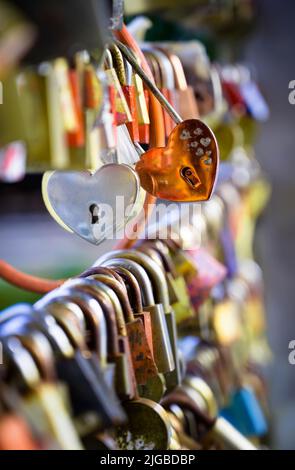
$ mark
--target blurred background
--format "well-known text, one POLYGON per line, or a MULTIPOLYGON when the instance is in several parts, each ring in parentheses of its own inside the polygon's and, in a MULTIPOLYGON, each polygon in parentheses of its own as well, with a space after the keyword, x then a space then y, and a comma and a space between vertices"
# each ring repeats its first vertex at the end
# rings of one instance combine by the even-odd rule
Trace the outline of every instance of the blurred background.
MULTIPOLYGON (((264 271, 268 337, 273 354, 273 360, 266 370, 270 393, 272 416, 272 447, 280 449, 295 449, 295 368, 288 363, 288 344, 295 336, 295 321, 294 317, 295 291, 293 286, 295 273, 295 222, 293 202, 295 198, 295 107, 288 102, 288 83, 295 78, 295 63, 292 50, 295 45, 295 2, 288 0, 281 2, 274 0, 258 0, 254 2, 242 2, 246 7, 255 3, 254 13, 239 26, 239 16, 223 23, 216 23, 213 15, 211 33, 201 26, 196 27, 196 23, 207 11, 199 7, 200 2, 188 2, 188 12, 183 7, 183 2, 142 2, 126 1, 127 12, 132 16, 142 12, 144 4, 152 4, 151 11, 146 12, 154 23, 154 29, 149 32, 156 40, 167 39, 167 33, 189 38, 196 28, 204 40, 211 58, 223 61, 233 60, 252 65, 270 108, 270 117, 261 127, 256 144, 256 156, 272 186, 271 199, 257 227, 255 247, 257 259, 264 271), (181 22, 175 22, 177 13, 166 5, 173 5, 182 13, 181 22), (159 29, 159 16, 164 23, 159 29)), ((42 202, 40 186, 41 175, 28 175, 22 182, 14 184, 0 183, 0 257, 26 272, 50 278, 60 278, 74 274, 91 265, 106 246, 95 247, 65 231, 51 219, 42 202)), ((22 300, 34 300, 36 296, 12 287, 0 281, 0 308, 22 300)))

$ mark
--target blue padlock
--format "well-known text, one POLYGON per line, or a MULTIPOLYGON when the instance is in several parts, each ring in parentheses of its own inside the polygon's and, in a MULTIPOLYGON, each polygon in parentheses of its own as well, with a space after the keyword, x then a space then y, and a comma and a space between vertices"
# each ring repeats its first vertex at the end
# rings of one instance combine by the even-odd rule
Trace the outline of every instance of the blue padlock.
POLYGON ((267 421, 261 406, 252 388, 244 386, 235 391, 233 394, 229 405, 221 411, 220 415, 226 419, 244 435, 250 437, 257 437, 265 435, 268 429, 267 421))

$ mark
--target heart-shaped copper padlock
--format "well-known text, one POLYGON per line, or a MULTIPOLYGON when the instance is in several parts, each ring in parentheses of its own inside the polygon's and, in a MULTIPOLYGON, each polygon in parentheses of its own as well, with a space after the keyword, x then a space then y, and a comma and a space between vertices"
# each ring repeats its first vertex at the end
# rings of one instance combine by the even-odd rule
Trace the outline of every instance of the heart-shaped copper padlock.
POLYGON ((139 161, 136 165, 136 170, 139 176, 142 187, 151 194, 160 198, 169 200, 182 202, 205 201, 209 199, 213 191, 218 171, 219 155, 218 145, 215 136, 209 127, 201 121, 196 119, 192 119, 184 121, 176 126, 169 136, 166 148, 153 148, 142 155, 139 161))
POLYGON ((57 171, 45 173, 42 182, 42 193, 45 204, 52 217, 64 228, 75 233, 86 240, 97 245, 107 238, 114 238, 117 232, 123 228, 125 224, 138 215, 143 205, 145 193, 140 184, 138 176, 132 168, 124 164, 106 164, 93 174, 88 171, 74 172, 76 171, 66 172, 57 171))

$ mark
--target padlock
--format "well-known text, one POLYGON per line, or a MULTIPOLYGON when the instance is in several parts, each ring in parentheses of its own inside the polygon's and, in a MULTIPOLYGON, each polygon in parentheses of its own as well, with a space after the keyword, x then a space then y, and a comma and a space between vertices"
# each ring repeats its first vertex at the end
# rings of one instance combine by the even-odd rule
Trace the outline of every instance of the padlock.
POLYGON ((189 255, 188 251, 183 249, 181 245, 172 238, 168 238, 162 241, 167 245, 168 248, 177 273, 179 276, 183 276, 187 284, 189 279, 197 275, 197 270, 196 265, 193 259, 189 255))
POLYGON ((144 326, 145 334, 152 356, 152 358, 154 357, 153 352, 153 347, 152 330, 150 314, 149 312, 143 310, 142 300, 140 287, 138 282, 135 276, 126 268, 122 266, 118 266, 114 268, 114 269, 121 279, 125 282, 130 303, 132 307, 135 318, 140 318, 144 326))
MULTIPOLYGON (((18 75, 14 72, 8 75, 2 82, 2 88, 6 90, 6 97, 1 106, 0 120, 1 130, 0 138, 1 140, 1 147, 15 141, 22 141, 26 142, 26 135, 25 120, 22 113, 25 113, 26 110, 22 109, 22 98, 19 94, 17 84, 18 75), (15 119, 17 115, 19 118, 15 119)), ((31 108, 29 107, 29 117, 31 117, 31 108)), ((26 94, 27 102, 30 98, 26 94)), ((34 101, 30 106, 34 108, 34 101)))
MULTIPOLYGON (((162 401, 162 405, 166 409, 170 409, 170 407, 175 405, 179 406, 183 413, 184 420, 186 419, 185 414, 186 411, 190 411, 193 415, 195 419, 194 435, 190 436, 199 442, 202 442, 203 439, 214 424, 214 418, 207 416, 204 410, 204 402, 201 396, 193 392, 191 396, 187 394, 184 390, 180 389, 164 397, 162 401)), ((188 427, 185 431, 189 432, 188 427)), ((184 425, 186 424, 184 421, 184 425)))
MULTIPOLYGON (((38 301, 35 305, 35 308, 44 308, 49 314, 53 315, 59 325, 65 328, 68 320, 70 321, 77 330, 77 336, 78 334, 82 335, 85 339, 84 350, 86 347, 86 324, 83 312, 78 304, 75 303, 71 298, 67 297, 58 296, 58 292, 56 292, 56 297, 51 297, 51 299, 46 300, 46 303, 42 303, 43 307, 38 301), (65 317, 66 322, 63 326, 63 316, 65 317)), ((76 341, 81 341, 77 337, 76 341)), ((72 334, 75 335, 74 329, 72 334)))
MULTIPOLYGON (((101 302, 105 302, 104 297, 99 294, 104 293, 111 302, 112 309, 115 314, 115 320, 118 331, 119 353, 119 363, 121 368, 119 372, 122 379, 122 389, 126 391, 126 398, 131 399, 137 395, 137 390, 135 376, 131 358, 130 346, 128 341, 126 328, 123 311, 119 300, 115 292, 102 282, 96 281, 93 279, 77 279, 68 281, 65 285, 70 285, 90 293, 101 302)), ((103 313, 107 313, 105 309, 103 313)))
POLYGON ((268 428, 265 416, 261 406, 257 398, 253 389, 249 386, 242 386, 233 393, 229 404, 227 407, 221 410, 221 415, 225 418, 237 429, 246 436, 253 437, 261 437, 267 433, 268 428))
POLYGON ((55 360, 54 356, 53 351, 48 340, 43 333, 37 330, 30 329, 27 325, 18 332, 16 330, 14 337, 18 339, 23 347, 30 353, 38 369, 40 376, 40 380, 51 383, 56 381, 57 377, 55 369, 55 360))
POLYGON ((67 450, 81 450, 82 446, 71 419, 67 412, 62 396, 58 387, 53 381, 42 382, 37 366, 31 354, 22 345, 19 339, 11 336, 1 340, 4 344, 4 350, 18 375, 20 391, 23 397, 19 404, 21 411, 40 440, 46 442, 46 446, 67 450))
POLYGON ((78 235, 92 243, 97 244, 104 240, 113 236, 140 213, 142 209, 144 194, 140 187, 140 182, 136 173, 130 166, 123 164, 105 164, 93 174, 89 171, 79 172, 75 171, 67 172, 50 172, 44 174, 42 184, 42 192, 45 204, 52 217, 64 228, 78 235), (120 200, 120 207, 118 207, 118 196, 122 196, 120 200), (108 185, 109 177, 114 185, 108 185), (117 190, 113 191, 115 186, 117 190))
MULTIPOLYGON (((23 121, 25 136, 25 140, 27 152, 27 157, 26 166, 28 171, 45 170, 51 167, 50 157, 49 134, 47 114, 46 92, 45 85, 46 81, 45 77, 34 70, 25 69, 18 76, 19 85, 18 88, 18 93, 21 106, 20 111, 20 118, 17 126, 19 127, 23 121)), ((15 102, 13 106, 9 103, 11 90, 11 84, 7 86, 5 81, 3 85, 6 89, 6 99, 2 106, 1 115, 4 114, 5 118, 5 125, 0 120, 2 132, 5 132, 5 126, 11 126, 9 118, 6 114, 5 105, 9 106, 15 111, 12 113, 19 113, 15 102)), ((5 142, 1 134, 1 142, 3 146, 5 142)))
POLYGON ((182 117, 184 119, 194 119, 199 117, 199 112, 197 102, 195 97, 193 88, 189 85, 188 85, 181 61, 177 55, 164 50, 167 54, 173 68, 175 81, 175 85, 174 96, 176 93, 176 98, 174 101, 176 105, 176 109, 182 117))
POLYGON ((216 139, 213 133, 202 121, 191 119, 179 123, 170 134, 168 140, 166 147, 156 148, 151 149, 141 155, 140 159, 137 163, 135 168, 140 178, 141 185, 146 191, 154 196, 171 201, 182 202, 206 201, 210 199, 214 188, 218 172, 219 153, 216 139))
POLYGON ((65 169, 70 167, 70 157, 66 137, 66 129, 64 125, 62 114, 62 108, 61 99, 57 85, 56 70, 52 64, 47 64, 46 68, 45 79, 48 121, 49 133, 50 161, 50 166, 55 169, 65 169))
POLYGON ((116 71, 114 67, 112 55, 110 51, 106 49, 105 54, 107 66, 105 70, 109 82, 109 86, 114 90, 115 94, 115 121, 117 125, 125 124, 132 121, 132 117, 119 80, 116 71))
POLYGON ((125 285, 120 276, 115 271, 110 268, 108 268, 100 266, 95 266, 97 267, 92 267, 86 270, 79 275, 80 278, 85 278, 96 275, 100 274, 108 276, 120 282, 123 286, 124 287, 125 285))
MULTIPOLYGON (((149 241, 144 241, 144 242, 136 246, 136 249, 144 253, 152 259, 163 269, 163 259, 159 253, 156 249, 154 244, 149 241)), ((171 267, 169 264, 168 270, 166 264, 164 272, 169 292, 170 304, 175 303, 179 300, 178 298, 178 294, 173 283, 173 276, 171 271, 171 267)), ((172 269, 173 271, 173 266, 172 269)))
POLYGON ((169 336, 163 306, 155 303, 151 282, 146 272, 138 262, 131 260, 125 255, 123 251, 117 251, 107 254, 102 258, 99 259, 96 264, 112 266, 121 265, 120 258, 130 261, 129 265, 125 264, 123 265, 135 275, 139 268, 142 268, 139 270, 142 281, 140 284, 143 290, 144 301, 144 305, 143 309, 150 312, 152 328, 153 344, 154 358, 159 372, 163 372, 164 373, 175 369, 169 336))
POLYGON ((115 125, 115 121, 113 113, 113 105, 112 96, 113 98, 112 88, 108 88, 107 83, 107 78, 100 68, 97 68, 96 73, 100 89, 100 112, 96 114, 96 118, 93 124, 93 129, 97 129, 98 148, 99 152, 99 160, 96 154, 96 166, 93 168, 98 168, 100 164, 113 162, 117 162, 117 126, 115 125))
POLYGON ((175 370, 165 375, 166 382, 168 391, 180 384, 181 380, 180 364, 178 355, 177 342, 177 334, 175 316, 173 309, 171 308, 167 283, 162 269, 145 255, 140 253, 140 258, 142 266, 148 271, 153 285, 155 294, 158 302, 162 304, 164 311, 168 329, 174 360, 175 370))
POLYGON ((131 122, 125 122, 133 142, 139 142, 139 131, 137 119, 137 109, 136 94, 134 84, 132 84, 132 67, 127 61, 123 59, 120 49, 114 44, 111 48, 113 59, 114 66, 116 70, 120 84, 130 111, 131 117, 131 122))
MULTIPOLYGON (((142 305, 144 305, 142 314, 140 314, 140 317, 148 315, 147 319, 144 320, 146 325, 147 323, 149 332, 151 326, 151 337, 155 363, 159 371, 158 375, 151 378, 145 385, 139 386, 139 395, 157 402, 161 399, 165 392, 166 388, 164 377, 160 371, 167 370, 166 348, 165 343, 168 336, 165 332, 167 332, 167 328, 165 322, 164 314, 159 315, 159 310, 155 308, 152 287, 146 273, 140 265, 135 262, 128 259, 120 258, 115 258, 105 261, 103 264, 119 270, 123 269, 134 275, 141 290, 142 305)), ((149 337, 150 333, 146 335, 149 337)))
POLYGON ((74 98, 72 93, 70 80, 69 73, 69 65, 65 58, 58 58, 53 61, 53 69, 55 74, 56 80, 56 86, 59 94, 61 107, 61 113, 63 122, 64 130, 67 132, 75 132, 78 128, 77 115, 75 111, 74 98))
POLYGON ((89 269, 80 275, 80 277, 84 277, 93 276, 97 274, 101 274, 110 275, 122 284, 122 285, 126 290, 130 304, 133 308, 133 313, 135 318, 140 318, 143 324, 146 338, 151 354, 153 359, 153 347, 152 336, 151 321, 149 312, 144 312, 142 309, 142 305, 140 288, 137 281, 135 276, 127 269, 119 265, 113 269, 109 267, 96 266, 89 269))
POLYGON ((143 144, 149 144, 150 136, 150 129, 149 106, 149 96, 148 91, 144 89, 142 79, 138 75, 134 73, 132 77, 132 81, 134 85, 136 97, 136 104, 137 118, 139 133, 139 142, 143 144))
POLYGON ((177 336, 175 318, 174 313, 171 308, 169 302, 169 296, 168 289, 164 274, 159 266, 142 253, 134 251, 124 251, 117 250, 110 254, 107 254, 100 258, 97 263, 101 264, 104 260, 109 259, 113 256, 118 256, 130 259, 142 265, 149 275, 151 279, 157 302, 163 305, 168 331, 173 358, 174 366, 173 372, 166 376, 167 389, 177 386, 180 382, 180 370, 178 358, 176 340, 177 336), (167 384, 167 379, 171 383, 167 384))
POLYGON ((175 404, 171 404, 169 408, 168 416, 172 426, 176 434, 181 450, 201 450, 201 445, 189 435, 185 433, 185 429, 184 429, 187 417, 185 411, 179 406, 175 404))
POLYGON ((73 108, 75 115, 75 128, 67 132, 67 137, 68 143, 70 147, 79 148, 83 147, 85 144, 85 134, 83 114, 83 101, 82 99, 78 73, 75 68, 70 68, 68 72, 70 91, 72 96, 73 104, 73 108))
POLYGON ((102 370, 99 365, 98 360, 94 361, 91 356, 87 358, 82 352, 73 348, 66 334, 58 325, 53 317, 43 311, 43 316, 40 311, 35 316, 37 319, 36 326, 46 335, 58 357, 56 364, 57 377, 68 384, 71 402, 76 424, 82 433, 89 432, 89 428, 99 429, 103 429, 123 420, 124 416, 112 389, 107 386, 104 379, 102 370), (105 404, 103 398, 107 393, 109 397, 109 402, 105 404))
MULTIPOLYGON (((157 85, 163 95, 174 108, 173 91, 175 87, 173 68, 169 60, 165 54, 160 50, 155 48, 148 45, 144 45, 144 51, 147 51, 149 55, 153 58, 153 65, 155 60, 158 69, 159 79, 155 78, 156 85, 157 85)), ((175 125, 172 119, 164 108, 163 111, 166 139, 169 136, 175 125)))
POLYGON ((179 323, 185 320, 194 316, 194 312, 190 301, 184 277, 180 275, 178 275, 168 248, 163 241, 156 239, 158 240, 153 241, 152 245, 159 254, 162 260, 163 265, 166 276, 170 297, 170 303, 173 310, 175 312, 176 322, 179 323), (176 294, 172 297, 171 292, 176 294))
POLYGON ((41 300, 36 303, 36 307, 46 307, 49 312, 54 314, 51 309, 51 305, 55 306, 64 302, 76 315, 79 313, 79 317, 77 321, 80 326, 80 330, 84 332, 86 344, 89 350, 96 353, 103 368, 106 366, 107 347, 103 338, 107 338, 106 325, 103 313, 99 303, 92 297, 88 294, 83 292, 78 292, 73 288, 61 286, 61 288, 47 295, 41 300))
POLYGON ((180 391, 176 391, 168 395, 162 400, 162 404, 167 410, 171 405, 176 404, 183 408, 191 410, 195 416, 198 427, 198 440, 204 445, 211 439, 215 442, 220 443, 224 449, 235 450, 258 450, 254 445, 237 430, 225 419, 222 417, 210 417, 206 408, 206 403, 201 394, 198 399, 198 391, 195 390, 189 394, 180 391))
POLYGON ((157 375, 157 369, 154 363, 146 338, 143 324, 139 318, 135 319, 129 301, 126 289, 119 281, 112 279, 108 276, 103 274, 93 274, 93 278, 104 283, 112 289, 113 289, 120 300, 125 317, 125 320, 132 358, 137 383, 141 385, 146 383, 148 379, 156 375, 157 375))
POLYGON ((183 408, 183 412, 185 421, 185 432, 190 436, 196 441, 198 437, 197 423, 196 422, 195 416, 192 410, 183 408))
POLYGON ((224 377, 227 373, 222 369, 219 366, 220 355, 217 349, 206 341, 202 341, 198 343, 195 352, 195 357, 187 365, 187 370, 190 375, 195 375, 204 379, 210 386, 214 394, 214 396, 219 406, 224 406, 228 398, 228 391, 229 383, 227 389, 224 385, 224 377))
POLYGON ((200 377, 196 376, 187 375, 184 380, 182 389, 193 399, 196 400, 198 397, 194 395, 193 391, 197 392, 201 397, 200 404, 202 400, 205 401, 205 406, 210 417, 215 417, 218 413, 218 409, 217 404, 215 398, 211 389, 207 384, 205 380, 200 377))
POLYGON ((122 400, 125 399, 134 397, 135 393, 135 388, 133 381, 133 377, 130 376, 130 364, 122 346, 121 338, 118 336, 116 314, 112 302, 105 292, 98 290, 97 286, 89 285, 88 280, 87 282, 80 285, 76 285, 74 288, 79 292, 87 293, 92 296, 92 300, 96 300, 103 310, 107 325, 108 336, 108 361, 114 364, 115 368, 115 389, 118 395, 122 400))
POLYGON ((128 425, 116 428, 115 433, 116 442, 120 450, 167 450, 171 444, 172 430, 167 413, 160 404, 144 398, 124 403, 124 409, 128 418, 128 425))
POLYGON ((93 64, 84 64, 84 72, 83 76, 84 82, 84 94, 85 108, 92 109, 98 112, 102 103, 103 98, 102 95, 103 91, 102 88, 102 84, 99 79, 99 77, 96 73, 95 68, 93 64))

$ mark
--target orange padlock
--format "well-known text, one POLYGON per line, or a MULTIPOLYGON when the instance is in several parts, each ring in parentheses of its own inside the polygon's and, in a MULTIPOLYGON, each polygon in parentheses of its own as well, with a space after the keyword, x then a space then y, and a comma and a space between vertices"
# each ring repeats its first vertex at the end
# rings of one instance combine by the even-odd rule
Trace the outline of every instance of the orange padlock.
POLYGON ((146 191, 154 196, 164 199, 182 202, 205 201, 209 199, 213 191, 218 171, 219 155, 219 151, 216 139, 212 131, 206 124, 199 120, 195 119, 191 119, 182 122, 176 126, 170 135, 168 141, 167 146, 163 148, 153 148, 144 153, 136 165, 136 170, 139 175, 141 184, 146 191))
POLYGON ((82 99, 81 98, 80 87, 78 75, 76 69, 69 69, 69 78, 70 88, 73 100, 73 107, 76 117, 76 129, 72 131, 68 131, 67 134, 68 143, 70 147, 82 147, 85 143, 85 135, 83 115, 82 99))
POLYGON ((13 413, 7 413, 0 417, 0 450, 41 450, 34 438, 27 424, 22 417, 17 415, 13 413))

